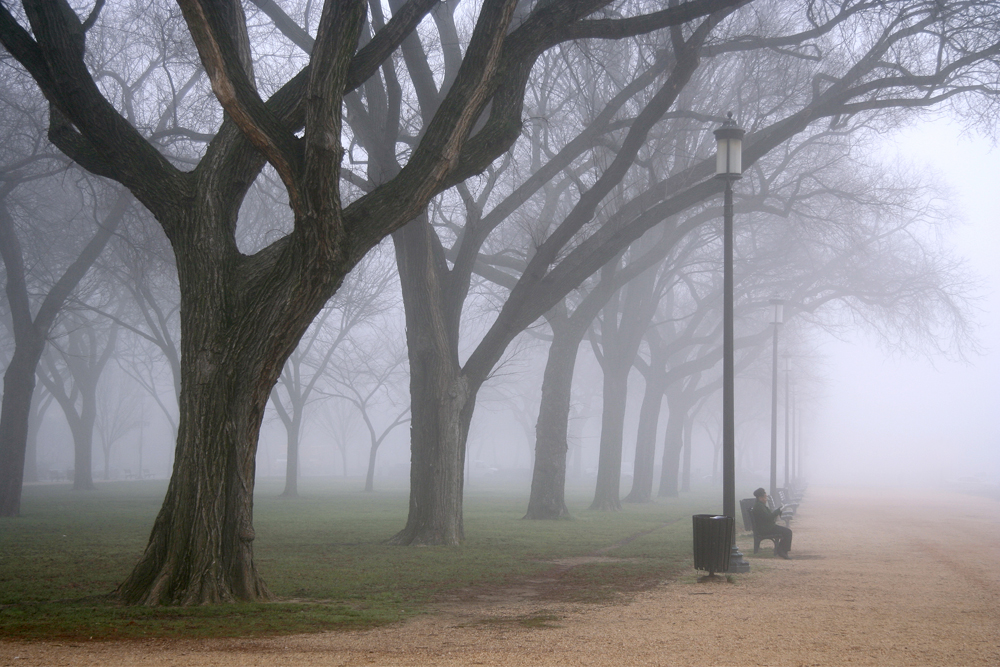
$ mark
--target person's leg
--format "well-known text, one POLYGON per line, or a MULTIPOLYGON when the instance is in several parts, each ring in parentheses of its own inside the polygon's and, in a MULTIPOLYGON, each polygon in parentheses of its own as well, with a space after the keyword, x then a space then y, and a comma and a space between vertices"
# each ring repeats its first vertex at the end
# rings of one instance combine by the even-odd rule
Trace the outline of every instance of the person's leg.
POLYGON ((780 535, 779 546, 778 550, 780 555, 787 555, 791 548, 792 540, 792 532, 789 528, 782 526, 775 526, 776 532, 780 535))

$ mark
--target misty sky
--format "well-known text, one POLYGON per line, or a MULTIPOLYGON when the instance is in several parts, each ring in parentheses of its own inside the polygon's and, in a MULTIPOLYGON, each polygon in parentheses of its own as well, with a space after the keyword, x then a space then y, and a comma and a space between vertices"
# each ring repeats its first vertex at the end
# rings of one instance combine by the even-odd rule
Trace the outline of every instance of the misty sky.
POLYGON ((997 260, 1000 249, 1000 148, 993 148, 988 139, 965 135, 946 120, 923 123, 887 140, 887 154, 931 168, 951 190, 958 220, 948 239, 957 254, 967 259, 972 270, 983 280, 977 319, 981 326, 978 337, 983 355, 968 355, 968 362, 952 361, 939 356, 914 358, 888 352, 871 340, 859 336, 843 342, 825 337, 820 350, 826 355, 824 393, 806 435, 812 447, 810 477, 818 482, 863 483, 886 481, 893 483, 935 483, 969 475, 994 484, 1000 482, 1000 264, 997 260))

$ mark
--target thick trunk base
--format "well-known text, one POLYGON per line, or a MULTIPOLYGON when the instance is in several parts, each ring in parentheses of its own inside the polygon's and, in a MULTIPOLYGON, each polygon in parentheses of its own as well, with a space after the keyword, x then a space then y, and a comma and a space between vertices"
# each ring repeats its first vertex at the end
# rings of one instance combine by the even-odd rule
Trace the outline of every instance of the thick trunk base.
POLYGON ((471 414, 465 414, 466 405, 475 398, 470 395, 467 382, 459 376, 442 392, 435 392, 425 385, 425 391, 412 392, 410 503, 407 525, 388 541, 391 545, 458 545, 464 541, 463 505, 465 448, 471 414))
POLYGON ((145 552, 131 574, 115 593, 124 604, 155 606, 160 605, 192 605, 263 601, 273 599, 253 563, 252 543, 255 537, 252 522, 255 442, 192 442, 185 439, 182 428, 172 479, 145 552))

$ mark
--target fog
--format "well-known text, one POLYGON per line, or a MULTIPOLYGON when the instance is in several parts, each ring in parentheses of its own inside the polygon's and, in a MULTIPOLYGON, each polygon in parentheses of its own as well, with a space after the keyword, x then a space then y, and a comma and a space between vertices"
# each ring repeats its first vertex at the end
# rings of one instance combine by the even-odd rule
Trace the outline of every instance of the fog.
MULTIPOLYGON (((799 401, 806 480, 815 484, 960 486, 995 485, 1000 479, 1000 421, 996 418, 1000 387, 1000 264, 995 260, 1000 234, 993 181, 1000 170, 1000 153, 978 136, 963 136, 955 124, 940 118, 886 139, 885 154, 931 170, 948 187, 955 212, 955 223, 944 238, 977 278, 976 338, 963 350, 903 349, 899 341, 879 339, 861 332, 834 335, 812 330, 808 361, 808 380, 799 401)), ((483 480, 503 480, 524 490, 530 482, 535 424, 546 343, 526 336, 484 391, 473 424, 467 457, 468 488, 474 488, 483 480)), ((302 439, 302 477, 351 477, 362 483, 368 460, 367 434, 359 416, 325 402, 314 406, 302 439), (317 413, 324 409, 335 411, 349 442, 342 453, 317 413)), ((586 344, 579 355, 570 432, 569 481, 584 488, 596 474, 600 430, 601 372, 586 344)), ((143 398, 139 420, 111 451, 111 477, 168 476, 172 462, 173 430, 151 400, 143 398)), ((738 472, 740 489, 766 484, 768 429, 766 401, 754 407, 756 414, 738 425, 739 446, 745 449, 738 472)), ((39 469, 52 478, 72 466, 72 438, 59 410, 48 411, 39 438, 39 469)), ((410 456, 407 425, 394 429, 379 449, 376 479, 397 488, 407 482, 410 456)), ((694 484, 710 482, 714 466, 713 439, 717 440, 717 408, 710 405, 695 428, 691 472, 694 484)), ((263 425, 258 454, 258 477, 283 478, 286 459, 284 428, 271 413, 263 425)), ((629 490, 641 380, 633 371, 624 440, 622 492, 629 490)), ((100 443, 95 438, 95 480, 103 479, 100 443)), ((779 449, 784 447, 783 385, 779 414, 779 449)), ((660 464, 664 424, 661 418, 656 459, 660 464)), ((128 377, 120 373, 110 382, 129 383, 128 377)), ((779 483, 783 477, 782 449, 779 450, 779 483)))
MULTIPOLYGON (((927 246, 948 251, 965 266, 944 280, 967 275, 971 289, 961 285, 954 292, 972 296, 971 337, 953 341, 946 322, 939 331, 917 316, 911 328, 878 325, 879 311, 861 328, 838 321, 789 301, 790 320, 779 328, 780 356, 790 355, 794 402, 791 432, 798 449, 796 470, 784 472, 785 428, 784 362, 779 410, 779 486, 789 482, 851 485, 921 485, 995 488, 1000 478, 1000 425, 995 417, 1000 391, 1000 275, 1000 222, 995 201, 1000 154, 982 135, 962 133, 960 125, 943 113, 881 137, 881 145, 843 148, 844 156, 871 151, 889 171, 900 165, 941 185, 949 219, 927 246)), ((373 440, 380 442, 374 468, 376 490, 384 483, 403 488, 409 479, 411 441, 405 412, 410 390, 402 360, 397 374, 376 380, 358 378, 405 356, 404 314, 389 240, 352 274, 324 312, 346 313, 370 296, 379 303, 359 319, 349 344, 343 342, 344 327, 302 337, 300 358, 326 376, 302 402, 300 478, 346 477, 364 484, 373 440), (344 344, 328 367, 308 347, 317 341, 316 349, 344 344), (362 411, 351 392, 367 381, 373 388, 362 411)), ((172 376, 160 352, 142 348, 164 331, 177 328, 176 274, 161 231, 144 212, 129 220, 130 233, 149 227, 148 239, 129 240, 159 262, 153 289, 168 313, 159 332, 146 332, 137 311, 122 316, 131 328, 115 358, 115 371, 104 373, 97 422, 119 421, 113 442, 96 433, 92 464, 95 480, 170 476, 178 423, 172 376), (131 415, 112 416, 128 398, 131 415)), ((541 318, 512 342, 478 394, 465 452, 466 489, 491 480, 523 491, 531 481, 542 378, 554 329, 541 318)), ((603 332, 596 325, 578 349, 568 426, 566 478, 581 489, 593 488, 599 467, 604 372, 599 361, 603 332)), ((770 343, 760 337, 755 354, 737 377, 737 483, 740 497, 768 481, 770 430, 770 343)), ((240 208, 239 247, 248 253, 260 250, 293 226, 287 198, 264 178, 240 208)), ((691 462, 682 464, 682 488, 719 483, 720 397, 718 390, 705 398, 689 428, 691 462)), ((509 285, 482 279, 464 296, 461 339, 450 342, 463 363, 474 353, 509 295, 509 285)), ((65 481, 74 464, 73 434, 51 396, 45 404, 34 454, 41 481, 65 481)), ((267 404, 257 448, 256 473, 260 479, 283 479, 288 461, 289 419, 273 401, 267 404)), ((635 464, 644 378, 635 367, 630 372, 621 441, 621 494, 628 493, 635 464)), ((88 295, 81 288, 78 302, 106 317, 107 301, 129 301, 113 291, 138 280, 127 271, 130 248, 117 247, 119 267, 92 278, 88 295)), ((771 325, 763 312, 771 289, 795 290, 786 276, 744 289, 740 336, 767 334, 771 325)), ((761 220, 737 207, 737 223, 764 237, 760 246, 780 256, 782 243, 810 223, 792 219, 788 228, 752 224, 761 220)), ((542 237, 532 210, 511 217, 520 230, 494 241, 502 253, 518 253, 542 237)), ((696 229, 705 236, 705 251, 691 275, 718 276, 717 235, 707 214, 716 202, 709 197, 700 213, 707 215, 696 229)), ((677 129, 693 136, 690 160, 706 159, 711 141, 704 126, 677 129)), ((50 338, 62 361, 67 369, 73 356, 64 342, 79 325, 63 323, 50 338)), ((664 406, 656 431, 655 480, 661 476, 668 411, 664 406)), ((772 257, 754 268, 762 274, 799 269, 772 257)), ((485 184, 472 181, 471 190, 481 197, 479 216, 490 194, 485 184)), ((39 231, 34 252, 44 257, 52 242, 39 231)), ((436 206, 459 210, 456 195, 444 193, 436 206)), ((824 218, 818 227, 850 227, 852 221, 824 218)), ((443 242, 452 242, 448 225, 436 220, 443 242)), ((822 229, 801 244, 825 245, 822 229)), ((522 267, 498 263, 511 281, 522 267)), ((695 382, 711 380, 719 374, 718 363, 695 382)), ((62 238, 57 206, 50 223, 62 238)), ((556 196, 546 211, 554 217, 561 204, 556 196)), ((855 174, 843 168, 833 176, 849 181, 855 174)), ((780 173, 813 166, 775 167, 780 173)), ((68 178, 54 188, 74 190, 68 178)), ((851 207, 829 209, 849 216, 851 207)), ((711 276, 700 287, 709 295, 711 276)), ((640 355, 652 356, 649 342, 640 355)), ((47 273, 38 284, 52 283, 47 273)))
MULTIPOLYGON (((976 278, 975 338, 962 348, 938 349, 841 329, 836 337, 819 329, 808 329, 808 356, 794 361, 806 376, 795 386, 805 482, 816 484, 942 486, 974 489, 993 488, 1000 479, 1000 420, 996 419, 1000 387, 1000 265, 995 259, 1000 237, 994 180, 1000 169, 1000 152, 979 136, 963 136, 957 125, 944 118, 928 121, 885 139, 884 156, 930 170, 946 186, 954 208, 954 224, 942 237, 976 278)), ((466 470, 468 490, 491 480, 525 493, 531 479, 535 427, 547 342, 530 333, 523 336, 482 392, 469 439, 466 470)), ((349 477, 363 484, 369 456, 367 431, 359 415, 326 399, 311 406, 302 437, 302 478, 349 477)), ((570 426, 568 481, 582 490, 593 484, 597 469, 600 432, 601 370, 587 344, 579 350, 570 426)), ((167 477, 173 460, 173 428, 153 402, 142 397, 139 417, 111 450, 109 478, 167 477)), ((767 482, 769 429, 769 377, 764 377, 738 396, 738 496, 767 482)), ((690 474, 693 486, 717 482, 718 392, 695 423, 690 474)), ((60 410, 48 410, 38 440, 38 459, 43 478, 57 479, 73 465, 72 439, 60 410)), ((393 429, 377 452, 376 486, 406 487, 410 458, 408 425, 393 429)), ((261 430, 257 474, 261 479, 285 477, 286 434, 271 407, 261 430)), ((632 371, 624 434, 622 493, 630 488, 642 378, 632 371)), ((783 483, 784 385, 779 402, 779 484, 783 483)), ((140 397, 142 389, 119 371, 103 381, 121 384, 140 397)), ((94 477, 104 479, 99 438, 95 437, 94 477)), ((665 418, 661 418, 657 438, 657 476, 662 456, 665 418)), ((375 411, 375 422, 388 420, 389 410, 375 411)), ((760 370, 771 363, 767 352, 760 370)))
POLYGON ((979 482, 995 485, 1000 481, 1000 342, 1000 220, 996 174, 1000 172, 1000 153, 987 139, 962 133, 959 127, 945 118, 921 124, 886 140, 885 153, 934 172, 950 188, 955 211, 955 225, 945 240, 968 265, 980 282, 978 290, 976 348, 967 351, 964 359, 927 350, 906 354, 881 341, 855 334, 841 341, 827 336, 821 342, 823 383, 807 433, 810 477, 822 483, 934 485, 979 482))

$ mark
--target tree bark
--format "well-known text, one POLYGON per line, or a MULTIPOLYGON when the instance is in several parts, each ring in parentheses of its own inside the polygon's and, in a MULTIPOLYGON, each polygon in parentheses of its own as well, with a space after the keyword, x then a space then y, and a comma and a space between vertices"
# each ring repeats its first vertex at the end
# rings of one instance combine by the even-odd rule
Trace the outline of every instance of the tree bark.
POLYGON ((299 449, 301 424, 300 411, 293 405, 294 416, 290 422, 286 424, 286 473, 285 486, 281 497, 298 497, 299 457, 299 449))
POLYGON ((206 351, 202 377, 196 387, 182 389, 181 423, 171 482, 142 558, 116 593, 127 604, 207 604, 238 600, 252 601, 271 597, 253 562, 252 543, 255 537, 252 522, 256 443, 261 418, 253 413, 262 414, 270 388, 255 387, 248 374, 226 367, 230 360, 218 350, 206 351), (215 404, 219 410, 193 412, 198 404, 215 404))
POLYGON ((21 491, 24 473, 26 445, 28 435, 30 409, 35 383, 35 371, 45 345, 43 336, 34 341, 16 346, 15 351, 4 375, 4 390, 2 404, 0 408, 0 481, 0 516, 18 516, 20 511, 21 491))
MULTIPOLYGON (((654 476, 656 440, 659 418, 665 386, 665 375, 652 370, 646 377, 646 387, 640 411, 636 439, 636 446, 632 489, 622 501, 628 503, 644 503, 651 502, 654 476)), ((655 359, 650 365, 655 366, 655 359)))
POLYGON ((543 377, 538 419, 536 426, 536 439, 532 483, 525 519, 559 519, 570 517, 565 502, 565 488, 568 445, 568 424, 571 400, 572 383, 578 351, 589 322, 582 324, 557 317, 549 317, 553 336, 543 377))
POLYGON ((658 497, 675 497, 679 496, 678 483, 680 454, 683 443, 683 429, 686 416, 687 405, 683 402, 677 390, 667 390, 667 397, 669 413, 664 441, 664 449, 662 463, 661 476, 658 497))
POLYGON ((46 394, 42 397, 33 394, 29 418, 24 471, 24 482, 35 482, 40 481, 40 474, 38 468, 38 436, 47 410, 53 400, 51 395, 46 394))
POLYGON ((591 510, 613 511, 621 509, 620 490, 620 483, 622 459, 622 441, 627 393, 627 379, 632 364, 605 369, 603 386, 604 394, 598 473, 594 500, 590 506, 591 510))
POLYGON ((434 544, 457 545, 465 539, 462 512, 466 445, 476 394, 482 382, 472 382, 463 374, 458 358, 458 317, 462 301, 449 298, 447 268, 437 236, 423 214, 393 234, 404 304, 410 373, 411 416, 411 455, 409 515, 405 527, 389 541, 394 544, 409 545, 434 544))

